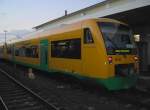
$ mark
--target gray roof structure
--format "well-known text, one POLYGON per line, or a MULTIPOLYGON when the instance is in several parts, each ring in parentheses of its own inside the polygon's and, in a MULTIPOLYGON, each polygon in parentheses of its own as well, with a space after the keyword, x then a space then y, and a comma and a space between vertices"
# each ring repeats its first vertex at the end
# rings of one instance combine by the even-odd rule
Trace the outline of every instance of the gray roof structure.
POLYGON ((72 16, 76 14, 81 13, 87 10, 89 10, 93 8, 98 7, 102 5, 107 4, 107 2, 114 1, 112 0, 107 0, 103 1, 99 3, 93 5, 82 9, 69 14, 68 13, 66 17, 65 15, 55 19, 47 22, 34 27, 32 28, 37 29, 45 25, 50 24, 59 20, 64 19, 70 16, 72 16))

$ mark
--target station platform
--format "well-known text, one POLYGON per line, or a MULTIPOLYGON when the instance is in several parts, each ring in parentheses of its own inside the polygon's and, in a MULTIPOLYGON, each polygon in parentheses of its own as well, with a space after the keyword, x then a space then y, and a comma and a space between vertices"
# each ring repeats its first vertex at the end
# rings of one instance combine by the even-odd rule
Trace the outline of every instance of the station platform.
POLYGON ((137 86, 144 89, 149 90, 150 90, 150 72, 141 72, 139 77, 137 86))

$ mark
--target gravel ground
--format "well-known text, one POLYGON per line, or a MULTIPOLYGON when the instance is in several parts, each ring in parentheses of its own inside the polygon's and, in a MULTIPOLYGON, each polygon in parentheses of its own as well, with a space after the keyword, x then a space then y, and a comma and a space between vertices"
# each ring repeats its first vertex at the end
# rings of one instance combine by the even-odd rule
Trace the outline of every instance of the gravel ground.
POLYGON ((145 90, 150 91, 150 75, 148 76, 146 76, 142 75, 142 72, 141 75, 139 78, 138 84, 137 87, 142 89, 145 90))
POLYGON ((51 103, 62 109, 64 108, 67 110, 111 110, 135 110, 139 109, 135 106, 129 103, 124 103, 120 101, 114 97, 112 97, 110 92, 106 91, 99 87, 86 84, 81 81, 80 81, 77 79, 69 77, 65 77, 62 75, 56 74, 58 75, 49 75, 45 72, 40 71, 33 71, 35 77, 34 79, 30 79, 28 76, 27 71, 28 70, 23 67, 17 66, 17 68, 15 71, 12 65, 8 64, 0 63, 0 67, 3 68, 9 72, 13 73, 17 78, 18 79, 26 85, 31 88, 37 93, 41 95, 42 97, 46 99, 51 103))

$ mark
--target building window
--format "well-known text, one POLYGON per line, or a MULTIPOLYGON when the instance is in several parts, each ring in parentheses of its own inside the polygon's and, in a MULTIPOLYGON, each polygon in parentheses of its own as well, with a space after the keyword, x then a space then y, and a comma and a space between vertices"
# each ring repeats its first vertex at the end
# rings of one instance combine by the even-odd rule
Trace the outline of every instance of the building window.
POLYGON ((81 39, 79 38, 75 38, 77 39, 69 39, 65 40, 53 41, 51 43, 51 57, 64 58, 77 59, 81 59, 81 39))
POLYGON ((85 28, 84 31, 84 43, 86 44, 93 43, 93 39, 92 34, 89 28, 85 28))

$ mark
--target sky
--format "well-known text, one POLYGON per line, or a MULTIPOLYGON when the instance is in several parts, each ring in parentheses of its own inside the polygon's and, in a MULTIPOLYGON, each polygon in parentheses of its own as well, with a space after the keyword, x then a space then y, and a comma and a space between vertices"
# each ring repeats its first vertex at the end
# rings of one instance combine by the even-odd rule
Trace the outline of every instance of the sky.
POLYGON ((100 2, 105 0, 0 0, 0 43, 3 38, 1 38, 5 35, 3 31, 5 30, 9 31, 7 33, 12 35, 10 36, 14 36, 19 33, 19 35, 25 34, 26 33, 32 29, 32 27, 34 27, 41 24, 54 19, 60 17, 64 15, 64 11, 67 10, 69 14, 70 13, 78 10, 92 5, 100 2))

